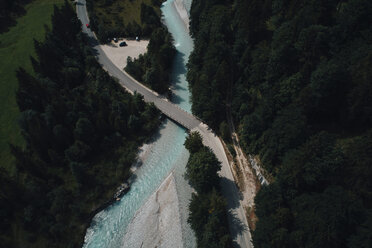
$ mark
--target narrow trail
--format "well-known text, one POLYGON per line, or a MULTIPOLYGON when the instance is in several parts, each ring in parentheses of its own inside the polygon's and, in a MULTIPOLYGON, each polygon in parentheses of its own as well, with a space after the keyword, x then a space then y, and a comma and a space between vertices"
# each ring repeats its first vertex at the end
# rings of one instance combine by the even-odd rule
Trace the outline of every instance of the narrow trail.
POLYGON ((243 195, 242 204, 246 211, 250 208, 254 208, 254 198, 256 194, 259 189, 257 182, 256 176, 253 170, 249 161, 246 157, 240 145, 238 136, 235 130, 235 127, 232 121, 231 112, 230 114, 229 109, 227 112, 229 128, 230 128, 232 142, 236 155, 234 159, 232 167, 233 174, 236 182, 237 182, 239 188, 243 195))

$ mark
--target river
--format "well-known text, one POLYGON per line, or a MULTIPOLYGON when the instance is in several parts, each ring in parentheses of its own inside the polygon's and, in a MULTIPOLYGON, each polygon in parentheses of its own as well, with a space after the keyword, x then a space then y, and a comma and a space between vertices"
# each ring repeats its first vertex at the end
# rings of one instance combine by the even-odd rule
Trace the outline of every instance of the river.
MULTIPOLYGON (((188 151, 184 148, 183 144, 187 135, 186 130, 180 127, 169 120, 165 120, 151 143, 145 146, 147 150, 142 160, 142 165, 134 172, 132 185, 130 191, 122 197, 122 199, 96 215, 87 231, 83 248, 118 248, 123 246, 125 236, 128 226, 136 213, 146 202, 149 198, 171 172, 173 173, 178 199, 178 203, 183 247, 196 247, 196 242, 193 232, 187 222, 188 212, 187 207, 191 194, 191 189, 183 177, 186 165, 189 155, 188 151)), ((177 51, 174 61, 172 75, 171 74, 172 81, 173 101, 187 112, 191 112, 190 94, 188 90, 188 84, 186 80, 186 65, 189 55, 193 48, 193 42, 188 33, 188 30, 185 24, 181 19, 173 4, 173 0, 169 0, 162 5, 163 21, 172 35, 177 51)), ((192 1, 185 1, 185 6, 190 7, 192 1)))

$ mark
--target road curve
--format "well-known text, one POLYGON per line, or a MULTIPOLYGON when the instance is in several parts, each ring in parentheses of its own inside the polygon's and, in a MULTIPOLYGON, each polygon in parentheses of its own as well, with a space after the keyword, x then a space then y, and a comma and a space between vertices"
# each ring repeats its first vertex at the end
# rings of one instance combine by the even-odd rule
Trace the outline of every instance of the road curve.
POLYGON ((130 92, 136 92, 144 96, 144 101, 154 103, 157 108, 163 113, 171 119, 187 129, 190 130, 198 126, 201 122, 195 117, 169 101, 165 98, 141 84, 129 75, 114 65, 112 61, 109 59, 101 48, 98 42, 94 33, 90 29, 86 27, 86 24, 90 22, 88 17, 85 4, 85 0, 77 0, 77 14, 83 25, 83 31, 88 35, 90 44, 95 50, 97 59, 104 69, 112 76, 118 79, 120 84, 130 92))
POLYGON ((126 89, 132 93, 136 92, 144 96, 144 101, 154 103, 157 108, 165 115, 185 128, 192 131, 197 131, 202 135, 204 144, 212 149, 223 166, 220 172, 222 193, 226 197, 229 210, 229 227, 233 237, 236 246, 243 248, 247 247, 252 248, 251 236, 249 230, 244 210, 240 201, 240 193, 235 183, 224 149, 220 140, 208 127, 193 115, 183 110, 179 107, 145 86, 138 82, 125 72, 114 65, 101 48, 94 33, 85 25, 89 23, 85 2, 85 0, 77 0, 77 15, 83 25, 83 32, 88 35, 90 44, 96 52, 96 57, 104 69, 112 76, 118 79, 119 83, 126 89))

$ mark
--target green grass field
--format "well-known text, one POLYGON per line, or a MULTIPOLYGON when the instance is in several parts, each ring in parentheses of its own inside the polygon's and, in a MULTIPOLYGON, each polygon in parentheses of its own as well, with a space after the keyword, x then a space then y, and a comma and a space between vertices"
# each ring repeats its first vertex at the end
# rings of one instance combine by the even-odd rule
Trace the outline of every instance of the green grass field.
POLYGON ((0 34, 0 113, 0 167, 9 168, 14 163, 14 159, 10 153, 8 143, 23 146, 24 142, 18 124, 19 111, 15 99, 15 93, 17 89, 17 81, 15 76, 15 72, 18 67, 23 66, 28 72, 32 69, 29 57, 34 54, 33 39, 42 40, 44 36, 44 25, 49 25, 54 4, 59 5, 63 3, 63 0, 35 0, 26 6, 27 14, 17 19, 17 25, 13 27, 6 33, 0 34))

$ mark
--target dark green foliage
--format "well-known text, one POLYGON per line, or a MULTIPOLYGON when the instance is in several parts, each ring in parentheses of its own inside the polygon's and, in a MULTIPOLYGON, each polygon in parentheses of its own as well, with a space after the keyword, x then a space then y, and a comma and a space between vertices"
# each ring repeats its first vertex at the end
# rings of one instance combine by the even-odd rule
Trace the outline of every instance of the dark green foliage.
MULTIPOLYGON (((227 98, 226 91, 231 85, 233 78, 233 72, 231 66, 230 53, 228 45, 231 41, 231 31, 229 23, 230 15, 230 9, 225 6, 221 5, 210 6, 210 9, 206 9, 204 14, 199 15, 193 14, 202 3, 193 2, 191 17, 191 33, 195 39, 195 47, 189 59, 187 79, 190 84, 190 88, 192 92, 192 100, 193 104, 192 109, 193 113, 197 115, 208 123, 213 129, 218 130, 220 124, 225 118, 225 106, 227 98), (194 18, 203 18, 203 21, 200 25, 198 32, 194 31, 195 22, 199 22, 194 18)), ((212 5, 207 0, 206 6, 212 5)))
POLYGON ((11 26, 15 25, 16 23, 16 18, 26 13, 24 6, 28 3, 32 1, 30 0, 1 0, 0 3, 0 33, 6 32, 9 28, 11 26))
POLYGON ((143 3, 141 3, 141 12, 140 14, 141 18, 141 22, 144 26, 142 33, 145 36, 149 36, 152 32, 154 30, 161 25, 160 20, 154 8, 143 3))
POLYGON ((192 154, 197 152, 203 148, 202 138, 199 132, 191 132, 187 137, 184 144, 185 148, 192 154))
POLYGON ((203 193, 211 191, 212 188, 218 188, 219 178, 217 173, 221 168, 220 162, 217 159, 214 154, 209 148, 204 147, 196 152, 191 154, 188 162, 186 168, 186 172, 185 176, 189 181, 191 185, 195 188, 197 192, 203 193))
POLYGON ((225 122, 227 121, 224 121, 220 123, 219 128, 219 133, 220 133, 222 138, 225 142, 229 142, 231 141, 231 137, 229 127, 227 123, 225 122))
POLYGON ((189 222, 196 235, 198 243, 198 247, 209 248, 226 248, 231 247, 231 238, 229 234, 228 227, 226 212, 226 202, 219 192, 214 189, 207 194, 192 194, 192 198, 190 202, 189 208, 190 214, 189 218, 189 222))
POLYGON ((130 176, 130 165, 134 162, 138 146, 147 139, 159 124, 159 111, 152 105, 146 104, 140 95, 132 96, 123 90, 119 84, 106 73, 96 61, 91 50, 86 44, 85 38, 80 29, 81 25, 72 7, 67 2, 60 9, 55 8, 52 20, 52 31, 47 31, 45 43, 35 42, 37 59, 33 59, 34 77, 21 68, 17 72, 19 87, 17 93, 17 102, 21 111, 20 124, 26 143, 25 150, 11 145, 11 150, 16 159, 15 175, 0 170, 0 216, 2 220, 0 242, 8 247, 35 247, 42 242, 47 247, 66 247, 66 240, 70 241, 70 247, 78 247, 82 244, 89 218, 93 211, 112 197, 118 184, 130 176), (20 230, 26 235, 18 237, 20 230))
POLYGON ((364 247, 372 247, 372 231, 371 233, 372 227, 372 214, 370 210, 368 214, 368 215, 362 223, 358 228, 356 234, 352 235, 349 240, 347 245, 351 248, 364 247))
POLYGON ((128 56, 127 65, 124 69, 135 78, 161 94, 168 93, 170 81, 169 77, 174 56, 176 52, 175 48, 173 44, 173 40, 169 32, 163 27, 155 29, 151 36, 150 41, 148 47, 148 51, 145 55, 140 55, 138 59, 133 60, 128 56))
POLYGON ((260 219, 254 234, 254 242, 256 247, 263 247, 281 244, 277 247, 355 247, 355 243, 366 244, 370 243, 370 236, 364 234, 371 231, 371 227, 365 218, 370 210, 371 196, 370 175, 370 152, 367 156, 366 151, 372 149, 371 142, 371 131, 367 134, 345 142, 340 146, 335 143, 335 136, 322 132, 312 137, 297 150, 293 150, 287 154, 283 161, 283 167, 279 172, 274 183, 260 191, 256 198, 257 208, 257 215, 260 219), (275 233, 283 231, 285 229, 285 236, 279 238, 275 233), (287 210, 283 219, 282 209, 287 210), (268 232, 274 234, 268 236, 268 232))
POLYGON ((203 145, 201 135, 197 132, 191 132, 187 138, 184 145, 190 153, 190 157, 187 164, 185 176, 196 191, 198 193, 193 193, 189 206, 190 215, 188 221, 196 234, 198 247, 203 247, 208 248, 212 247, 217 248, 227 248, 232 247, 232 241, 228 229, 226 205, 226 201, 219 190, 219 177, 217 173, 221 168, 220 162, 217 159, 211 149, 203 145))
POLYGON ((261 190, 256 199, 258 222, 253 237, 255 247, 359 247, 370 247, 372 231, 370 221, 372 194, 371 178, 372 152, 371 148, 372 106, 371 61, 372 41, 372 2, 367 0, 323 1, 319 0, 301 1, 268 0, 264 1, 252 0, 216 1, 192 1, 190 30, 195 40, 195 46, 189 60, 187 76, 192 90, 193 112, 224 136, 226 110, 228 107, 238 130, 243 149, 248 153, 259 155, 264 167, 276 177, 275 182, 261 190), (231 16, 227 21, 223 14, 231 16))

